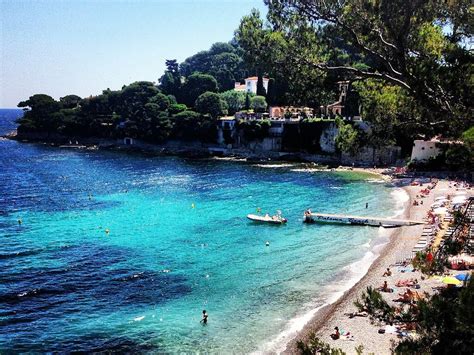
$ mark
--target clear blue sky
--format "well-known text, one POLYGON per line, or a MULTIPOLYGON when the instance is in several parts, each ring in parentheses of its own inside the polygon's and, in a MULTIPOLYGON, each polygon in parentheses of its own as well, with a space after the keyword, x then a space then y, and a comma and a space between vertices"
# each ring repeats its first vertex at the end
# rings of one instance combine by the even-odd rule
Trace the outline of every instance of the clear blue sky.
POLYGON ((139 80, 155 81, 164 72, 164 60, 175 58, 180 62, 197 51, 208 49, 212 43, 219 41, 229 41, 241 18, 255 8, 265 14, 266 10, 262 0, 127 0, 80 0, 46 1, 40 0, 24 1, 0 0, 0 107, 16 107, 17 103, 36 93, 46 93, 57 99, 68 94, 76 94, 82 97, 100 93, 104 88, 119 89, 125 84, 139 80))

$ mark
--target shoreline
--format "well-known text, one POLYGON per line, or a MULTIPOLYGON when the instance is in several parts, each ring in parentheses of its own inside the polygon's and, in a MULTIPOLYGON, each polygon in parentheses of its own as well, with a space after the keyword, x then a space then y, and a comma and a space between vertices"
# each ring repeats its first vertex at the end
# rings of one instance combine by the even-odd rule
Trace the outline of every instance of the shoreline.
MULTIPOLYGON (((60 135, 56 133, 49 135, 40 132, 36 133, 19 133, 15 130, 0 136, 3 139, 13 140, 17 142, 39 144, 66 149, 89 150, 109 150, 130 153, 138 153, 155 156, 174 156, 197 159, 210 159, 236 161, 242 161, 253 164, 262 164, 274 162, 310 164, 323 170, 350 171, 359 169, 360 172, 368 173, 384 169, 376 169, 373 162, 361 161, 352 166, 342 164, 341 153, 309 153, 302 151, 293 152, 264 150, 258 151, 247 148, 227 148, 211 143, 192 141, 170 141, 162 144, 137 141, 131 145, 126 145, 119 139, 92 137, 82 137, 79 142, 73 137, 60 135)), ((390 167, 396 164, 380 165, 390 167)))
MULTIPOLYGON (((318 332, 331 317, 336 310, 344 303, 351 299, 360 293, 361 284, 373 270, 377 266, 381 263, 385 255, 391 251, 399 233, 401 233, 401 228, 392 229, 384 228, 371 242, 371 246, 364 255, 363 257, 346 266, 348 268, 354 265, 363 262, 366 257, 371 258, 370 254, 372 254, 372 259, 369 263, 365 272, 361 274, 354 273, 356 277, 351 277, 346 284, 341 285, 342 290, 337 291, 329 295, 324 304, 306 312, 306 314, 298 315, 297 318, 303 318, 312 312, 310 319, 298 330, 294 332, 286 330, 281 333, 271 341, 266 343, 264 353, 298 354, 299 352, 296 347, 297 340, 306 340, 312 332, 318 332), (272 342, 273 346, 268 346, 272 342)), ((409 208, 411 205, 411 195, 405 188, 394 186, 393 191, 399 189, 403 190, 408 199, 398 200, 394 197, 393 207, 396 207, 397 203, 402 203, 403 210, 393 210, 397 213, 389 217, 391 218, 406 218, 409 214, 409 208)), ((383 169, 363 168, 353 168, 343 167, 334 170, 339 171, 370 175, 388 181, 392 178, 381 173, 383 169)))
MULTIPOLYGON (((145 146, 127 146, 122 144, 118 144, 116 140, 89 138, 83 144, 75 145, 62 144, 58 141, 54 139, 50 140, 19 136, 17 132, 15 131, 0 136, 1 139, 11 140, 23 143, 46 145, 53 147, 62 149, 115 151, 119 152, 143 154, 155 156, 173 156, 183 158, 198 159, 235 162, 256 165, 279 164, 279 165, 290 164, 303 170, 313 171, 363 174, 369 177, 380 179, 388 182, 392 180, 391 174, 384 173, 394 165, 385 166, 381 168, 372 167, 368 164, 352 166, 344 165, 336 162, 320 161, 316 158, 311 160, 311 155, 301 152, 296 153, 267 151, 257 152, 239 150, 236 152, 232 152, 224 154, 215 154, 210 151, 208 147, 167 147, 156 144, 148 144, 145 146)), ((320 157, 317 154, 313 157, 320 157)))
MULTIPOLYGON (((283 354, 292 354, 299 353, 296 344, 298 340, 306 341, 313 332, 322 340, 336 348, 340 348, 348 354, 356 353, 355 347, 362 344, 364 348, 364 352, 380 354, 390 354, 391 341, 397 340, 396 336, 386 334, 382 335, 377 333, 379 327, 370 323, 369 319, 356 317, 351 319, 345 314, 356 310, 353 303, 368 286, 377 286, 383 283, 383 273, 386 268, 393 265, 397 257, 401 253, 411 252, 412 248, 421 234, 423 226, 404 226, 396 229, 389 234, 389 241, 382 248, 364 276, 360 279, 340 297, 334 302, 321 307, 314 315, 310 321, 286 343, 283 354), (334 341, 329 337, 336 325, 354 335, 354 341, 334 341)), ((420 187, 416 186, 405 186, 401 188, 409 195, 400 218, 418 219, 425 215, 430 206, 429 199, 421 206, 413 206, 412 203, 420 187)), ((401 278, 403 274, 393 273, 391 279, 401 278)), ((416 274, 406 276, 420 276, 416 274)), ((430 195, 431 200, 435 193, 430 195)))

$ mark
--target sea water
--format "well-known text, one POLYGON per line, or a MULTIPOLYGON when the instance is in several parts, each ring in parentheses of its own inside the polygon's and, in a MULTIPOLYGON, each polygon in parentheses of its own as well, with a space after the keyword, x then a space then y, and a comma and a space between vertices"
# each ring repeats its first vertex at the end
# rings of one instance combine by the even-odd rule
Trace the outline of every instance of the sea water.
MULTIPOLYGON (((375 245, 385 241, 386 233, 382 228, 335 225, 306 225, 302 223, 303 210, 310 208, 314 211, 391 217, 400 207, 393 195, 394 189, 376 179, 370 180, 360 174, 312 171, 293 164, 266 166, 211 160, 190 160, 174 157, 153 157, 115 152, 62 149, 42 145, 1 140, 0 148, 0 351, 99 351, 108 350, 164 352, 228 352, 277 351, 310 317, 318 307, 334 299, 356 279, 361 277, 376 256, 375 245), (280 209, 289 222, 285 226, 258 225, 247 220, 246 215, 258 209, 271 214, 280 209), (209 313, 208 325, 200 323, 203 308, 209 313)), ((1 134, 11 128, 18 111, 0 110, 1 134)))

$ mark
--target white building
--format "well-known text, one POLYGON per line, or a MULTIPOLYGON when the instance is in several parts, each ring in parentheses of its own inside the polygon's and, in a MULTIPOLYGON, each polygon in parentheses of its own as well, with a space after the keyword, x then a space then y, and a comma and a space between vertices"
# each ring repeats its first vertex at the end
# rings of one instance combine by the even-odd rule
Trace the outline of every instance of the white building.
MULTIPOLYGON (((254 77, 249 77, 245 79, 245 84, 240 84, 240 82, 236 82, 234 90, 239 91, 243 91, 255 94, 257 93, 257 87, 258 77, 256 76, 252 76, 254 77)), ((263 85, 265 89, 266 92, 268 92, 268 85, 269 79, 267 78, 263 78, 263 85)))
POLYGON ((427 161, 431 158, 435 158, 441 151, 438 147, 440 142, 436 138, 428 141, 422 140, 414 140, 414 144, 411 156, 411 160, 422 161, 427 161))

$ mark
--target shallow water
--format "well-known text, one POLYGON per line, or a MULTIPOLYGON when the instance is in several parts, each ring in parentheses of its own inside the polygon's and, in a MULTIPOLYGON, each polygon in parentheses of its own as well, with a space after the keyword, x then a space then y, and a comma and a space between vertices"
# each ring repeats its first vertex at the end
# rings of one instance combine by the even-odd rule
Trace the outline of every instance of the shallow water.
MULTIPOLYGON (((0 144, 0 350, 73 351, 98 351, 103 350, 185 352, 248 352, 261 349, 288 328, 288 321, 324 303, 357 273, 352 264, 365 256, 379 233, 378 228, 328 225, 305 225, 301 223, 303 211, 310 206, 314 211, 391 216, 396 208, 392 189, 377 181, 367 182, 359 174, 303 171, 292 165, 266 167, 223 161, 195 161, 169 157, 149 157, 112 152, 61 149, 2 140, 0 144), (286 226, 269 226, 252 224, 245 219, 246 214, 255 213, 257 206, 269 214, 280 208, 289 221, 286 226), (203 326, 199 322, 203 308, 209 312, 209 325, 203 326)), ((0 129, 6 129, 5 115, 11 120, 12 114, 0 110, 0 129)))

